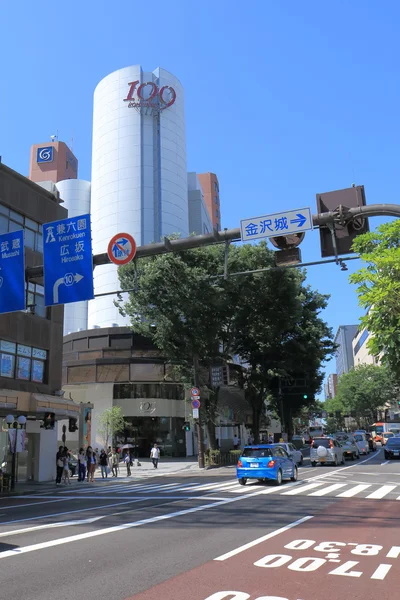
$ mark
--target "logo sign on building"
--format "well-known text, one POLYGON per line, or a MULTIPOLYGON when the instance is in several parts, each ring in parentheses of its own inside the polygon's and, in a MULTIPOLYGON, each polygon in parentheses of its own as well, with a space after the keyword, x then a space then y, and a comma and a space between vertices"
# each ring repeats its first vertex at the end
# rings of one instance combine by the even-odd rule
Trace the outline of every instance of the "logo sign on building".
POLYGON ((261 216, 241 221, 241 240, 246 241, 282 236, 314 229, 313 226, 312 216, 310 208, 304 208, 261 216))
POLYGON ((0 314, 12 312, 21 310, 25 310, 25 275, 24 252, 24 237, 23 230, 19 230, 11 233, 0 235, 0 314))
POLYGON ((158 111, 162 111, 174 104, 176 97, 176 93, 173 87, 165 85, 160 88, 153 82, 142 83, 138 80, 129 83, 129 90, 127 96, 123 101, 128 102, 128 108, 149 108, 158 111))
POLYGON ((37 149, 37 163, 45 163, 52 162, 54 157, 54 148, 53 146, 49 146, 47 147, 42 147, 37 149))
POLYGON ((77 302, 92 299, 94 295, 90 214, 84 215, 43 224, 45 306, 77 302))
POLYGON ((134 257, 136 253, 136 243, 134 239, 130 234, 124 233, 119 233, 112 237, 109 243, 108 248, 108 256, 111 262, 118 265, 123 265, 129 263, 134 257))

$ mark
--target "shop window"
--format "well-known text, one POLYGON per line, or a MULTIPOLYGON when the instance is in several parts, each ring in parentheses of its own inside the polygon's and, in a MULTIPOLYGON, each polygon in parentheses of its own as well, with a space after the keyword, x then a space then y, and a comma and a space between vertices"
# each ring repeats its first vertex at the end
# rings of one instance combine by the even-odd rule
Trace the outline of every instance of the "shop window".
POLYGON ((47 351, 42 349, 32 347, 3 340, 0 340, 0 354, 1 358, 0 365, 0 373, 2 377, 17 379, 25 381, 31 381, 37 383, 43 383, 45 380, 47 356, 47 351))

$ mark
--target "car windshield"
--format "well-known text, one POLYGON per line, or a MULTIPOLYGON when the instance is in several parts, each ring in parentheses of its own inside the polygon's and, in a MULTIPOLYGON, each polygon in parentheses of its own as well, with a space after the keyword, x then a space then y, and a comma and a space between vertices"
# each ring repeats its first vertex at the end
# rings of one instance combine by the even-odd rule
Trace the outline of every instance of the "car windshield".
POLYGON ((242 455, 244 457, 253 457, 257 458, 262 457, 270 457, 272 456, 272 452, 270 448, 244 448, 242 455))
POLYGON ((331 447, 330 446, 330 440, 327 438, 315 438, 314 441, 313 447, 316 448, 320 447, 321 446, 327 448, 331 447))
POLYGON ((394 434, 392 433, 387 432, 389 433, 385 433, 384 432, 383 437, 388 438, 394 437, 394 434))
POLYGON ((357 434, 353 437, 355 437, 355 440, 359 442, 364 441, 362 434, 357 434))

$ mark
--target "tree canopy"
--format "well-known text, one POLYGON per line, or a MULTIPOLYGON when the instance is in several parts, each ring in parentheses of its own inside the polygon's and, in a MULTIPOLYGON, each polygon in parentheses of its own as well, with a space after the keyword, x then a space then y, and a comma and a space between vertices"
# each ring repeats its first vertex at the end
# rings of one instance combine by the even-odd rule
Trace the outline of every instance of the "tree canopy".
POLYGON ((357 286, 357 292, 360 306, 368 312, 361 320, 362 324, 368 331, 370 335, 367 344, 370 351, 375 357, 381 355, 382 363, 387 365, 395 375, 398 381, 400 380, 400 220, 396 220, 378 227, 376 231, 364 234, 356 238, 353 244, 354 251, 359 253, 365 265, 350 277, 350 281, 357 286))
POLYGON ((104 448, 107 449, 110 443, 115 435, 123 430, 125 426, 125 422, 123 416, 121 407, 114 406, 104 410, 101 414, 99 418, 99 433, 101 436, 104 448))
POLYGON ((126 265, 119 270, 122 289, 132 288, 137 280, 137 291, 129 294, 129 299, 121 308, 131 319, 133 330, 151 338, 164 357, 171 362, 180 365, 182 375, 193 384, 193 360, 199 361, 201 380, 197 384, 208 386, 210 392, 206 404, 209 438, 217 410, 218 390, 210 389, 209 368, 238 355, 245 365, 241 382, 253 411, 253 431, 257 438, 259 421, 267 399, 277 406, 282 398, 287 424, 301 406, 310 401, 322 382, 321 364, 333 351, 332 333, 318 314, 326 306, 327 298, 305 285, 305 273, 296 269, 271 269, 254 274, 233 275, 245 271, 256 271, 273 266, 273 254, 263 242, 256 245, 230 246, 228 266, 229 277, 215 277, 223 274, 225 246, 217 245, 183 252, 160 255, 126 265), (308 401, 300 395, 292 396, 279 394, 278 380, 284 377, 300 377, 308 381, 308 401))

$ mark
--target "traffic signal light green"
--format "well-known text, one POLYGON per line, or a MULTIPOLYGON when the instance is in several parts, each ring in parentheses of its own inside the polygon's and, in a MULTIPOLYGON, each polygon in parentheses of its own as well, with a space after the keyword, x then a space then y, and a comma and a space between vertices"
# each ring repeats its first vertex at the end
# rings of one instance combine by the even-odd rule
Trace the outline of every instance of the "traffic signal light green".
POLYGON ((185 421, 187 422, 184 423, 184 430, 186 431, 190 431, 190 422, 185 421))
POLYGON ((308 397, 307 393, 306 395, 305 393, 303 396, 303 399, 307 399, 308 397))

